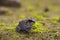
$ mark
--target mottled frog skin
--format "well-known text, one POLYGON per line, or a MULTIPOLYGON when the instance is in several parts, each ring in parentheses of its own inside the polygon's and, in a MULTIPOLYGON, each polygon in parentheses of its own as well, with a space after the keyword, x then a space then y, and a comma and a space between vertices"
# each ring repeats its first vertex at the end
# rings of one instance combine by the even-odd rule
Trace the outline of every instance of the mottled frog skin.
POLYGON ((34 20, 30 19, 26 20, 20 21, 17 27, 17 30, 18 32, 23 31, 29 32, 32 28, 32 25, 36 22, 34 20))

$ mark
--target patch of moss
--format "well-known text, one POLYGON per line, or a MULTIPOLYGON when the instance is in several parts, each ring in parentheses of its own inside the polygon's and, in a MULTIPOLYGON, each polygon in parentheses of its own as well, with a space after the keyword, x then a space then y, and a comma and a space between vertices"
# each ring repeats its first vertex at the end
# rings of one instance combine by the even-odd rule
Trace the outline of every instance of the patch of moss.
POLYGON ((32 26, 33 30, 31 32, 35 33, 34 32, 36 33, 45 32, 48 30, 45 28, 43 28, 43 24, 41 23, 37 23, 39 22, 36 23, 32 26))
POLYGON ((12 23, 11 25, 15 27, 16 25, 17 27, 18 23, 12 23))
POLYGON ((7 25, 4 23, 0 23, 0 27, 5 26, 7 25))
POLYGON ((5 27, 4 30, 11 31, 16 30, 16 28, 14 27, 5 27))
POLYGON ((21 14, 19 17, 21 19, 22 19, 26 18, 25 14, 21 14))
POLYGON ((45 16, 41 15, 40 14, 36 12, 32 12, 32 15, 31 16, 35 18, 37 20, 46 20, 47 18, 45 16))
POLYGON ((57 22, 60 18, 59 16, 55 16, 53 17, 52 18, 52 23, 57 23, 57 22))

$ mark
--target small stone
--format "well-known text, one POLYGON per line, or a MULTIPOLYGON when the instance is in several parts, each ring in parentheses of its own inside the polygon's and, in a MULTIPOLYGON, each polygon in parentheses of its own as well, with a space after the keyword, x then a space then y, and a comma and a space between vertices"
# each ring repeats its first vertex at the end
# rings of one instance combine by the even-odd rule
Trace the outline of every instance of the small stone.
POLYGON ((17 8, 21 7, 21 5, 20 1, 16 0, 0 0, 0 6, 12 7, 17 8))
POLYGON ((47 8, 46 7, 44 11, 47 12, 50 10, 47 8))
POLYGON ((3 7, 0 7, 0 15, 3 15, 7 13, 8 12, 7 8, 3 7))

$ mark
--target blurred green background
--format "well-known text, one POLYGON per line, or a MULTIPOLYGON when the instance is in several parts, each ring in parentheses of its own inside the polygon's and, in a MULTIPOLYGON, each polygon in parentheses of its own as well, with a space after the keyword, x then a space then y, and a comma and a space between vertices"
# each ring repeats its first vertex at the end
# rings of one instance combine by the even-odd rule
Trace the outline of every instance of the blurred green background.
POLYGON ((60 40, 60 0, 20 0, 22 7, 20 8, 13 8, 5 7, 8 9, 8 13, 7 13, 4 15, 0 15, 0 40, 60 40), (21 34, 17 32, 16 31, 16 26, 18 25, 19 21, 29 18, 31 18, 31 17, 35 18, 36 22, 32 27, 36 29, 30 31, 32 32, 28 34, 21 34), (47 12, 43 11, 46 9, 44 8, 48 8, 49 11, 47 12))

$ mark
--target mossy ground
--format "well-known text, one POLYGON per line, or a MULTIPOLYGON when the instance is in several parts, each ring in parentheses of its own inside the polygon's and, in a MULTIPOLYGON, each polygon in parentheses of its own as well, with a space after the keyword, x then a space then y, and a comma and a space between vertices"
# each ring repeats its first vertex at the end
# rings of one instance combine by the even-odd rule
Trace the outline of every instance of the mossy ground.
POLYGON ((21 0, 22 7, 17 9, 11 8, 7 8, 9 9, 7 14, 5 15, 0 15, 0 40, 60 40, 60 0, 21 0), (17 26, 19 21, 29 18, 32 18, 30 17, 34 17, 36 21, 36 24, 33 25, 33 29, 35 29, 30 32, 32 33, 27 34, 23 34, 16 32, 16 26, 17 26), (47 6, 49 10, 50 11, 46 12, 44 10, 47 6))

